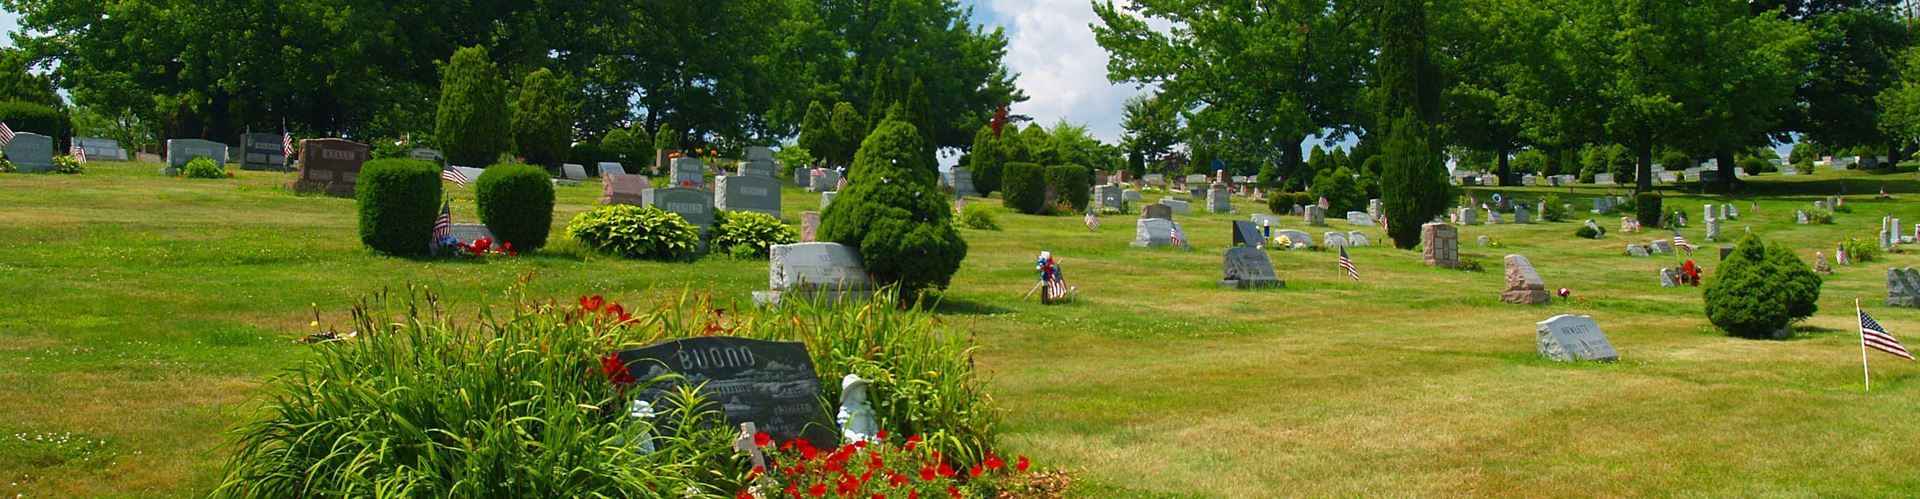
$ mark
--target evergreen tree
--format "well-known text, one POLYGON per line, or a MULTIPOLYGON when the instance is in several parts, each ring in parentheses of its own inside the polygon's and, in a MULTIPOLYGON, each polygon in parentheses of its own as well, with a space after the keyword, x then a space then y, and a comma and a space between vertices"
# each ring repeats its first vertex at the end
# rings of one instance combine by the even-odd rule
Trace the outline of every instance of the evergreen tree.
POLYGON ((662 123, 658 128, 654 135, 655 139, 653 144, 656 150, 681 150, 680 133, 669 124, 662 123))
POLYGON ((546 167, 550 170, 558 169, 564 161, 572 141, 573 105, 569 102, 563 82, 547 69, 541 68, 528 75, 522 85, 520 93, 514 105, 512 125, 515 152, 525 158, 527 163, 546 167))
POLYGON ((903 302, 916 298, 921 291, 945 287, 967 253, 967 245, 950 223, 950 198, 939 189, 934 166, 918 164, 923 140, 912 125, 898 119, 885 119, 861 145, 849 170, 847 187, 841 190, 834 202, 823 211, 819 239, 858 247, 867 270, 880 282, 900 286, 903 302))
POLYGON ((1061 164, 1058 151, 1047 131, 1040 124, 1032 123, 1020 133, 1020 140, 1025 150, 1027 162, 1048 166, 1061 164))
MULTIPOLYGON (((809 106, 803 120, 799 136, 797 140, 799 146, 819 157, 827 157, 831 152, 836 138, 829 120, 829 111, 820 101, 813 101, 809 106)), ((795 167, 811 166, 809 165, 791 165, 795 167)))
POLYGON ((835 105, 830 121, 834 137, 830 152, 818 153, 822 157, 828 159, 829 163, 835 166, 846 166, 851 163, 856 152, 867 132, 865 121, 849 102, 840 102, 835 105))
POLYGON ((1000 190, 1001 173, 1007 160, 1006 155, 1007 151, 1002 138, 996 138, 992 126, 983 126, 976 132, 969 156, 969 165, 975 190, 984 196, 1000 190))
POLYGON ((494 163, 511 142, 505 86, 494 63, 490 61, 485 48, 476 46, 459 49, 449 60, 443 74, 440 99, 436 119, 436 138, 450 163, 462 165, 489 165, 494 163))
POLYGON ((1409 249, 1418 244, 1421 226, 1445 211, 1449 190, 1445 180, 1444 166, 1439 161, 1440 149, 1430 125, 1437 116, 1439 82, 1426 45, 1427 23, 1423 0, 1384 0, 1380 21, 1382 40, 1378 58, 1380 83, 1378 120, 1386 125, 1386 142, 1382 146, 1381 195, 1391 230, 1389 234, 1398 248, 1409 249))

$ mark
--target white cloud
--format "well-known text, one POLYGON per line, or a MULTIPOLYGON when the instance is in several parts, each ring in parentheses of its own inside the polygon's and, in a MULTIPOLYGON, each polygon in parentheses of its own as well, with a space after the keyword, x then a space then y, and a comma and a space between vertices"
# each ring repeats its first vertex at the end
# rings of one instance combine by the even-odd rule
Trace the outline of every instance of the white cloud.
POLYGON ((1019 73, 1017 84, 1031 99, 1013 106, 1013 113, 1028 115, 1049 126, 1061 118, 1089 126, 1093 136, 1109 142, 1117 141, 1122 132, 1120 124, 1124 99, 1142 92, 1129 83, 1109 84, 1106 78, 1107 52, 1096 43, 1089 24, 1098 21, 1088 0, 977 0, 985 5, 983 22, 1005 27, 1010 40, 1005 62, 1011 70, 1019 73))

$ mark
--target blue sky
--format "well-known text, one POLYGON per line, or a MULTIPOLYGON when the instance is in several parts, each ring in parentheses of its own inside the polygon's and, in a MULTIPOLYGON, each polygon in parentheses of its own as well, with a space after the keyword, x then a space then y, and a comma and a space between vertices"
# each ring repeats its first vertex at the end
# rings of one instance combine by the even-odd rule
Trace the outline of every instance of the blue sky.
POLYGON ((1096 138, 1115 143, 1122 132, 1120 125, 1122 104, 1129 97, 1143 92, 1130 84, 1109 84, 1106 77, 1107 54, 1094 40, 1089 24, 1097 20, 1088 0, 963 0, 963 4, 974 8, 974 23, 1004 28, 1009 39, 1006 64, 1019 75, 1016 83, 1031 99, 1013 106, 1012 112, 1031 116, 1048 127, 1060 119, 1088 126, 1096 138))

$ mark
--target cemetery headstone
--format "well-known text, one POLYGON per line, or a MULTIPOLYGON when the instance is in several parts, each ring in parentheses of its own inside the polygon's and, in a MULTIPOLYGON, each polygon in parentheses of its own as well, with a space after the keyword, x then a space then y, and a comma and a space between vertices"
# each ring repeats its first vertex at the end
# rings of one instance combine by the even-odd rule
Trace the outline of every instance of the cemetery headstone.
POLYGON ((1379 218, 1383 212, 1383 204, 1381 199, 1370 199, 1368 206, 1368 214, 1375 218, 1379 218))
MULTIPOLYGON (((228 160, 228 148, 225 144, 201 139, 169 139, 167 143, 167 167, 163 173, 169 176, 173 175, 188 162, 197 157, 207 157, 222 165, 226 164, 228 160)), ((11 143, 8 147, 9 158, 13 157, 11 143)), ((52 142, 48 141, 49 159, 52 142)), ((355 170, 357 178, 357 164, 355 170)), ((20 141, 17 137, 15 142, 20 141)), ((16 160, 15 164, 21 163, 16 160)))
POLYGON ((808 211, 802 213, 801 220, 801 242, 815 242, 818 227, 821 222, 821 213, 816 211, 808 211))
POLYGON ((805 188, 809 188, 811 184, 812 174, 813 168, 802 167, 793 170, 793 179, 796 187, 805 188))
POLYGON ((836 190, 841 177, 837 170, 827 169, 816 169, 811 172, 812 180, 810 190, 814 192, 823 192, 836 190))
POLYGON ((248 133, 242 135, 242 168, 246 170, 268 170, 283 171, 287 169, 287 159, 282 136, 278 134, 264 133, 248 133))
POLYGON ((1676 287, 1683 279, 1677 270, 1672 268, 1661 268, 1659 271, 1660 285, 1663 287, 1676 287))
POLYGON ((1141 192, 1137 190, 1125 190, 1122 194, 1122 199, 1127 203, 1142 203, 1144 198, 1141 192))
POLYGON ((695 188, 675 187, 644 189, 643 198, 645 205, 655 207, 667 212, 677 214, 700 230, 701 238, 698 250, 701 254, 706 252, 707 243, 714 221, 714 204, 715 197, 713 192, 695 188))
POLYGON ((467 243, 471 243, 480 239, 492 239, 493 235, 489 229, 483 224, 463 223, 457 223, 450 226, 449 233, 458 241, 467 243))
POLYGON ((1809 223, 1808 218, 1806 214, 1803 210, 1796 210, 1796 223, 1799 224, 1804 225, 1809 223))
MULTIPOLYGON (((53 140, 50 136, 29 132, 18 132, 4 148, 7 159, 14 164, 18 171, 26 173, 46 173, 54 170, 53 161, 53 140)), ((224 161, 224 153, 217 158, 224 161)), ((173 174, 170 169, 167 174, 173 174)))
POLYGON ((1470 207, 1460 207, 1456 209, 1455 218, 1457 223, 1463 226, 1478 225, 1477 216, 1477 209, 1470 207))
POLYGON ((754 174, 746 175, 721 176, 716 179, 714 204, 720 210, 749 211, 767 214, 779 219, 781 215, 780 194, 781 190, 780 181, 773 177, 754 174))
POLYGON ((1721 237, 1721 227, 1722 221, 1718 219, 1709 219, 1706 223, 1706 239, 1709 241, 1719 241, 1721 237))
POLYGON ((1188 201, 1171 198, 1163 198, 1160 202, 1160 204, 1167 206, 1176 214, 1186 215, 1191 213, 1190 205, 1188 201))
POLYGON ((1282 224, 1282 220, 1277 216, 1269 214, 1257 213, 1251 216, 1253 223, 1257 226, 1268 227, 1278 227, 1282 224))
POLYGON ((675 158, 671 164, 671 185, 677 187, 706 187, 705 175, 705 164, 698 158, 675 158))
POLYGON ((1136 239, 1131 243, 1131 247, 1144 248, 1163 247, 1172 245, 1173 236, 1176 226, 1172 220, 1160 218, 1141 218, 1136 221, 1136 239))
POLYGON ((1344 234, 1340 232, 1330 231, 1322 234, 1322 247, 1329 250, 1340 248, 1349 247, 1350 243, 1344 234))
POLYGON ((826 191, 821 193, 821 201, 820 206, 823 210, 830 205, 837 193, 837 191, 826 191))
POLYGON ((1626 247, 1626 253, 1628 256, 1641 257, 1651 256, 1646 246, 1634 244, 1628 244, 1626 247))
POLYGON ((1370 226, 1374 225, 1373 217, 1366 213, 1357 211, 1350 211, 1346 213, 1347 224, 1359 226, 1370 226))
POLYGON ((1614 176, 1610 173, 1596 173, 1594 176, 1594 184, 1599 185, 1615 185, 1614 176))
POLYGON ((1720 260, 1723 261, 1731 254, 1734 248, 1732 247, 1720 247, 1719 250, 1720 256, 1720 260))
POLYGON ((1160 187, 1166 185, 1165 176, 1162 174, 1147 174, 1142 177, 1149 186, 1160 187))
POLYGON ((568 180, 580 181, 588 178, 584 165, 567 163, 562 165, 562 178, 568 180))
POLYGON ((822 388, 804 343, 766 341, 736 337, 710 336, 674 340, 640 348, 621 351, 617 355, 633 378, 644 383, 638 398, 650 401, 655 408, 674 400, 669 396, 683 387, 696 389, 715 402, 730 425, 752 422, 758 431, 766 433, 779 443, 800 439, 818 448, 830 449, 838 446, 840 434, 821 401, 822 388))
POLYGON ((1541 305, 1550 303, 1551 295, 1546 289, 1543 282, 1526 256, 1515 254, 1505 256, 1506 286, 1501 295, 1501 302, 1510 304, 1541 305))
POLYGON ((1532 224, 1532 214, 1529 205, 1522 204, 1514 206, 1514 223, 1519 224, 1532 224))
POLYGON ((73 139, 74 143, 80 147, 90 161, 129 161, 129 155, 115 140, 100 138, 77 137, 73 139))
POLYGON ((1221 288, 1238 289, 1268 288, 1285 286, 1279 279, 1266 253, 1258 248, 1238 246, 1226 249, 1224 256, 1223 269, 1224 277, 1218 284, 1221 288))
POLYGON ((619 174, 624 175, 629 173, 621 163, 615 162, 597 162, 596 169, 602 177, 611 174, 619 174))
POLYGON ((1232 221, 1233 235, 1232 242, 1234 246, 1246 246, 1256 248, 1260 248, 1264 247, 1266 241, 1262 234, 1261 230, 1252 222, 1248 221, 1232 221))
POLYGON ((1458 248, 1458 233, 1455 227, 1443 223, 1432 222, 1422 225, 1421 237, 1423 264, 1451 269, 1457 267, 1459 263, 1458 248))
POLYGON ((1172 208, 1164 204, 1149 204, 1142 206, 1141 214, 1141 218, 1147 218, 1172 220, 1172 208))
POLYGON ((871 276, 865 270, 860 255, 855 248, 832 242, 805 242, 793 244, 769 246, 769 291, 753 293, 754 302, 764 305, 778 304, 787 299, 814 300, 829 303, 866 299, 874 288, 871 276))
POLYGON ((1207 208, 1208 212, 1213 213, 1232 213, 1231 198, 1231 192, 1227 184, 1216 182, 1209 187, 1206 192, 1207 208))
POLYGON ((1123 210, 1125 205, 1121 194, 1122 188, 1118 186, 1108 185, 1098 185, 1093 188, 1094 192, 1094 197, 1098 204, 1098 207, 1102 209, 1123 210))
POLYGON ((1537 323, 1537 345, 1539 355, 1552 360, 1564 362, 1583 361, 1615 361, 1619 356, 1592 316, 1578 315, 1559 315, 1537 323))
POLYGON ((1326 226, 1324 209, 1316 205, 1309 205, 1304 207, 1304 222, 1310 226, 1326 226))
POLYGON ((967 197, 980 197, 980 194, 975 187, 970 170, 966 168, 958 167, 950 168, 948 175, 956 196, 967 197))
POLYGON ((410 156, 415 159, 430 161, 443 165, 445 164, 445 158, 442 152, 434 149, 420 148, 416 148, 411 151, 410 156))
POLYGON ((1349 231, 1347 237, 1350 247, 1365 247, 1370 246, 1370 242, 1363 232, 1355 231, 1349 231))
POLYGON ((1274 244, 1284 246, 1280 249, 1290 250, 1303 249, 1311 246, 1312 239, 1310 235, 1302 231, 1291 229, 1275 229, 1272 231, 1274 244))
POLYGON ((1920 271, 1910 267, 1904 268, 1889 268, 1887 272, 1887 284, 1888 296, 1885 305, 1901 307, 1920 307, 1920 271))
POLYGON ((1489 211, 1489 224, 1495 225, 1504 224, 1503 213, 1497 209, 1489 211))
POLYGON ((1483 247, 1488 246, 1491 242, 1490 236, 1485 235, 1481 235, 1476 239, 1477 245, 1483 247))
MULTIPOLYGON (((304 139, 300 144, 297 179, 290 188, 303 192, 321 192, 332 196, 351 197, 355 195, 355 185, 361 166, 370 158, 370 146, 336 138, 304 139)), ((470 178, 477 179, 479 175, 473 174, 470 178)))
POLYGON ((1650 241, 1649 247, 1653 254, 1672 254, 1674 250, 1670 240, 1666 239, 1654 239, 1650 241))
POLYGON ((641 175, 630 175, 619 173, 608 173, 603 176, 603 193, 598 202, 604 205, 622 204, 640 206, 645 206, 643 192, 651 187, 650 179, 641 175))

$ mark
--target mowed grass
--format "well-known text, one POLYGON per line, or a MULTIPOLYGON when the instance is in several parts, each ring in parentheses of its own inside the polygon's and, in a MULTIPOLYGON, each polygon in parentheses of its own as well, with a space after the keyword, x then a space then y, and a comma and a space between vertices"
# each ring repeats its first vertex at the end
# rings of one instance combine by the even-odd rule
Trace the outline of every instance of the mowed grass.
MULTIPOLYGON (((1338 214, 1310 232, 1362 230, 1377 244, 1350 252, 1365 280, 1347 280, 1330 252, 1270 252, 1286 288, 1260 291, 1219 290, 1221 253, 1231 240, 1229 222, 1265 208, 1242 201, 1237 215, 1177 215, 1196 247, 1191 251, 1130 249, 1135 215, 1106 216, 1093 232, 1077 216, 1035 217, 997 210, 1003 232, 963 230, 971 252, 937 310, 951 326, 981 344, 976 357, 1006 415, 1004 450, 1075 472, 1077 493, 1086 497, 1337 495, 1893 495, 1920 490, 1912 449, 1920 448, 1920 389, 1913 364, 1875 352, 1874 391, 1863 394, 1852 304, 1858 298, 1893 332, 1920 346, 1920 311, 1884 307, 1884 268, 1920 264, 1910 253, 1837 270, 1824 285, 1820 310, 1791 342, 1727 338, 1706 323, 1697 288, 1660 288, 1655 271, 1681 259, 1624 257, 1623 246, 1669 233, 1611 234, 1597 241, 1574 238, 1577 222, 1462 227, 1462 254, 1485 265, 1483 274, 1420 266, 1418 252, 1392 249, 1378 227, 1350 228, 1338 214), (1534 323, 1561 312, 1594 315, 1624 359, 1614 364, 1557 364, 1534 357, 1534 323), (1535 307, 1500 304, 1502 256, 1529 255, 1549 287, 1571 287, 1576 301, 1535 307), (1034 284, 1033 259, 1043 249, 1058 254, 1079 299, 1049 308, 1021 296, 1034 284), (1500 247, 1476 247, 1479 235, 1489 235, 1500 247)), ((307 356, 298 343, 318 307, 323 325, 342 324, 353 300, 379 290, 424 284, 469 308, 502 300, 522 281, 529 296, 556 299, 597 293, 631 303, 691 289, 733 307, 766 286, 766 262, 710 257, 695 263, 655 263, 547 254, 479 263, 398 259, 376 255, 358 245, 353 200, 290 194, 287 174, 242 171, 237 179, 193 181, 158 177, 153 164, 94 163, 84 176, 0 175, 0 398, 0 496, 195 496, 212 488, 226 453, 223 430, 245 414, 261 381, 307 356)), ((1722 229, 1729 238, 1750 230, 1813 255, 1848 237, 1873 238, 1885 213, 1920 224, 1920 185, 1910 173, 1821 172, 1814 175, 1752 177, 1745 194, 1728 197, 1669 193, 1666 203, 1694 220, 1682 233, 1705 248, 1696 258, 1710 280, 1719 262, 1699 218, 1704 202, 1734 202, 1743 216, 1722 229), (1845 186, 1853 212, 1826 226, 1795 226, 1792 211, 1845 186), (1883 184, 1898 200, 1873 200, 1883 184)), ((555 229, 592 205, 600 186, 559 187, 555 229)), ((1605 188, 1497 188, 1527 200, 1552 191, 1581 209, 1605 188)), ((783 200, 788 220, 818 207, 819 196, 789 187, 783 200)), ((472 191, 448 185, 457 222, 474 222, 472 191)), ((1582 214, 1613 230, 1619 218, 1582 214)))

